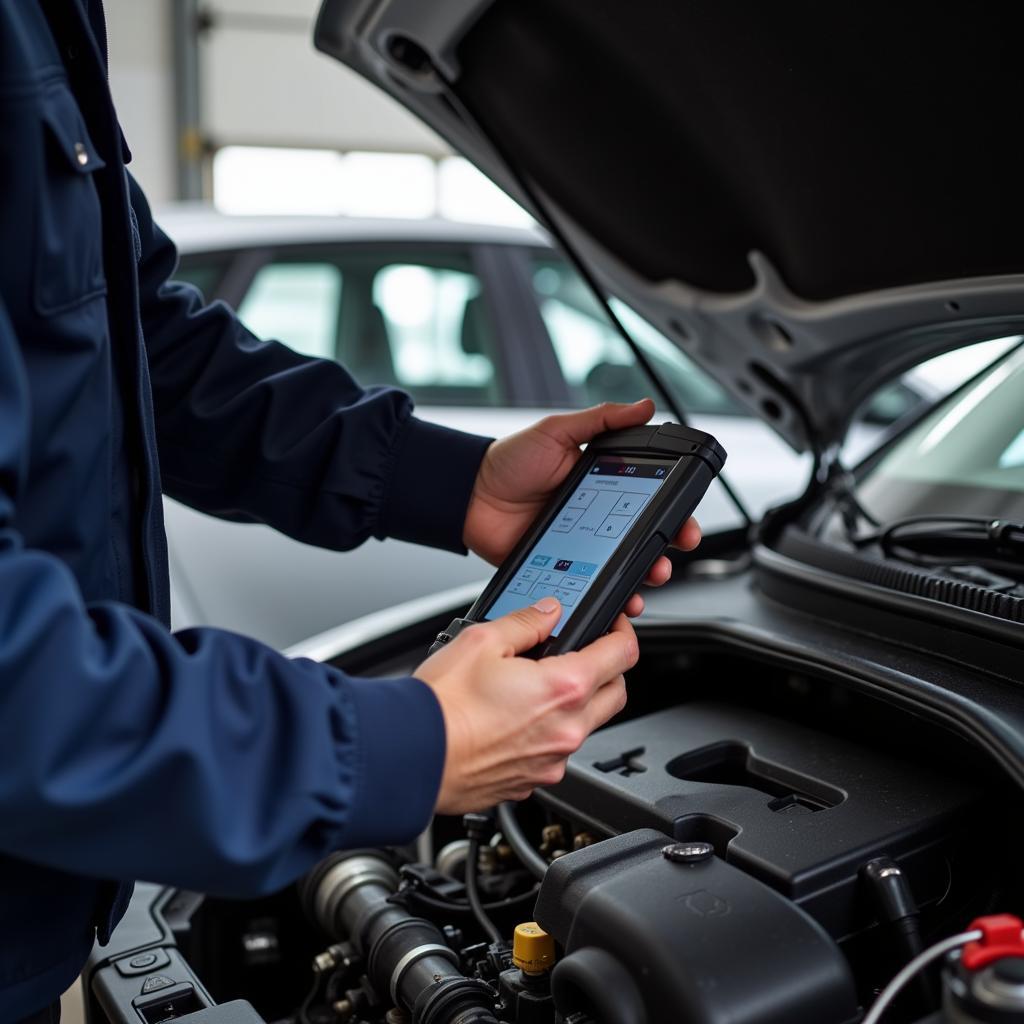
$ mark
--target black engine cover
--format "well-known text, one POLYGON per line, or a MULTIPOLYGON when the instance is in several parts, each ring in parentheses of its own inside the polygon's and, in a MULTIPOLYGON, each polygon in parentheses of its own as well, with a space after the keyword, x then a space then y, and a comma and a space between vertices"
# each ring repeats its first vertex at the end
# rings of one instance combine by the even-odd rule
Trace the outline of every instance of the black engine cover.
POLYGON ((719 855, 801 905, 838 939, 872 925, 875 906, 857 878, 860 868, 873 857, 893 856, 907 875, 919 905, 940 898, 949 883, 948 855, 980 802, 977 790, 962 780, 796 724, 745 709, 709 703, 692 702, 599 730, 570 759, 566 777, 558 786, 538 791, 538 798, 575 823, 607 835, 650 827, 680 840, 710 841, 719 855))
POLYGON ((564 1015, 583 1010, 599 1024, 662 1024, 671 1020, 698 1024, 845 1024, 859 1017, 852 975, 837 945, 814 920, 792 902, 714 855, 694 863, 674 863, 661 852, 672 838, 647 828, 607 840, 555 860, 544 878, 536 909, 537 921, 564 946, 566 953, 552 977, 556 1004, 564 1015))

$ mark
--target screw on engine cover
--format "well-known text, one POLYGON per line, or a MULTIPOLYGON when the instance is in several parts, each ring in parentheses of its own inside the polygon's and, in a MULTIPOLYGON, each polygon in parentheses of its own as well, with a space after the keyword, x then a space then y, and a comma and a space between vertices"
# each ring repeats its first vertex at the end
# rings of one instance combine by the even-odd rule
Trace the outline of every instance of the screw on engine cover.
POLYGON ((686 843, 674 843, 664 846, 661 851, 663 857, 674 863, 695 863, 703 861, 714 855, 714 847, 708 842, 688 842, 686 843))

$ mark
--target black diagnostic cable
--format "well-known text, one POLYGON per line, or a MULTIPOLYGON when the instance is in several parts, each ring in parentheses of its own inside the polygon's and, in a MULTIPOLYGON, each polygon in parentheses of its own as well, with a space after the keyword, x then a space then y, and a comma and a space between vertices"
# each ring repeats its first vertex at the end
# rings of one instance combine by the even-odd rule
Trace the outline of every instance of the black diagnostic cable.
MULTIPOLYGON (((528 178, 498 139, 485 128, 479 117, 471 112, 456 91, 454 85, 438 67, 430 62, 436 79, 446 88, 445 96, 456 114, 486 142, 500 159, 540 220, 550 233, 597 301, 614 329, 625 341, 642 370, 660 394, 670 412, 680 425, 687 425, 686 415, 669 388, 663 384, 646 355, 615 312, 606 293, 561 226, 528 178)), ((753 525, 753 520, 745 505, 724 477, 720 475, 718 479, 726 493, 739 512, 748 528, 753 525)))
POLYGON ((502 935, 488 915, 483 905, 479 891, 478 876, 479 867, 478 863, 481 842, 487 840, 493 832, 493 822, 487 814, 470 813, 463 816, 463 824, 469 839, 465 875, 467 898, 474 917, 491 943, 502 943, 502 935))
POLYGON ((947 564, 953 559, 972 559, 980 561, 997 562, 1013 567, 1024 568, 1024 523, 976 516, 934 515, 914 516, 896 520, 877 530, 851 539, 857 549, 876 544, 885 555, 928 566, 947 564))
MULTIPOLYGON (((870 861, 861 868, 860 875, 871 891, 879 918, 885 922, 897 948, 901 963, 908 962, 918 956, 924 949, 919 908, 907 879, 899 865, 889 857, 881 857, 870 861)), ((922 974, 918 978, 917 986, 919 995, 927 1009, 932 1009, 936 1003, 935 993, 927 976, 922 974)))

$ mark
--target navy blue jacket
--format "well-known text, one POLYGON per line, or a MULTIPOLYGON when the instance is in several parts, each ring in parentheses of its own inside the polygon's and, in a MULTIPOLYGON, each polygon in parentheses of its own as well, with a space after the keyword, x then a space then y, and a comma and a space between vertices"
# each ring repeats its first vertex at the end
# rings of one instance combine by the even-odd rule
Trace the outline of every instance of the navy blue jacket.
POLYGON ((434 694, 415 678, 365 682, 309 661, 290 661, 255 641, 208 628, 171 635, 161 490, 209 514, 266 522, 305 542, 342 550, 385 535, 460 551, 464 512, 486 440, 418 422, 406 395, 393 389, 361 389, 341 367, 253 338, 224 305, 205 306, 196 290, 169 282, 177 256, 124 167, 127 155, 106 84, 104 27, 97 0, 0 0, 0 797, 0 1023, 41 1009, 74 980, 95 939, 108 937, 136 877, 224 895, 253 895, 282 887, 338 846, 408 842, 429 820, 444 761, 444 725, 434 694))

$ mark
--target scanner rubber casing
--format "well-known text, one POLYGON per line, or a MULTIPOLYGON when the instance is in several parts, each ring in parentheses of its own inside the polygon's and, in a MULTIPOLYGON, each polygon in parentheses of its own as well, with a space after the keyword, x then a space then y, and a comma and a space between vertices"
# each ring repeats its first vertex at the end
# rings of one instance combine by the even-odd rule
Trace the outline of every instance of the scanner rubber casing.
POLYGON ((552 636, 522 656, 537 658, 578 650, 607 632, 631 595, 637 590, 654 564, 696 508, 726 461, 726 451, 711 434, 672 423, 607 432, 593 439, 560 489, 503 563, 465 617, 457 619, 439 635, 430 649, 431 654, 445 646, 464 628, 484 620, 488 610, 522 566, 522 562, 586 476, 597 457, 616 456, 676 459, 677 463, 655 493, 564 624, 558 636, 552 636))

